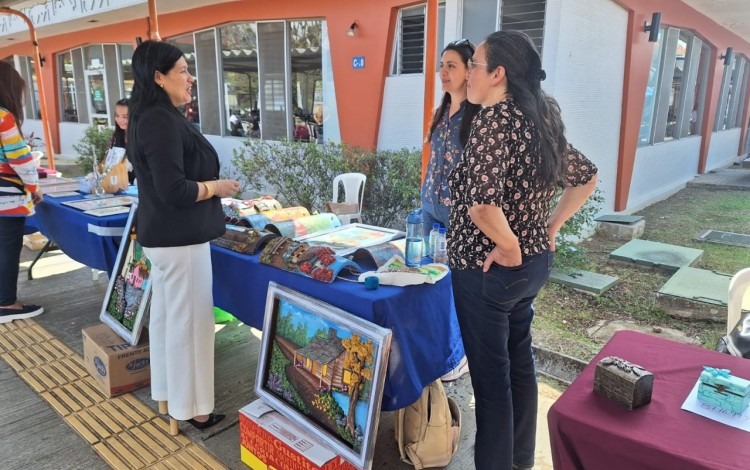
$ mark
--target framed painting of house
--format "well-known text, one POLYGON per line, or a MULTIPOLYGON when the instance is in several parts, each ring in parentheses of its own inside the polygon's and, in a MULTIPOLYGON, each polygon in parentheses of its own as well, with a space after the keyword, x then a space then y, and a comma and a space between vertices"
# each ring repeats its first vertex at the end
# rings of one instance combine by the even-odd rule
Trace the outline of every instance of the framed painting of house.
POLYGON ((367 469, 371 467, 391 339, 391 331, 323 302, 270 281, 267 295, 262 342, 255 386, 255 393, 280 412, 312 432, 333 449, 359 468, 367 469))
POLYGON ((137 202, 131 208, 120 245, 114 269, 110 276, 109 283, 100 314, 100 319, 131 345, 137 345, 151 296, 151 284, 150 279, 151 265, 142 248, 135 238, 135 228, 133 224, 137 202))

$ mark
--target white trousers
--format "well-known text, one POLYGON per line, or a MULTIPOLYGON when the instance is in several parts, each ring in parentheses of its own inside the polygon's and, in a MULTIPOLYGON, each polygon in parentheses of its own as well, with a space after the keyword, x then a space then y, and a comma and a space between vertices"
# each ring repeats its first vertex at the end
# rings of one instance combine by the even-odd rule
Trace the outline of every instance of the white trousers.
POLYGON ((152 398, 157 401, 167 401, 170 416, 181 421, 211 413, 214 408, 214 322, 212 288, 212 269, 209 243, 188 246, 160 248, 143 248, 152 265, 151 279, 152 285, 149 332, 151 363, 151 388, 152 398))

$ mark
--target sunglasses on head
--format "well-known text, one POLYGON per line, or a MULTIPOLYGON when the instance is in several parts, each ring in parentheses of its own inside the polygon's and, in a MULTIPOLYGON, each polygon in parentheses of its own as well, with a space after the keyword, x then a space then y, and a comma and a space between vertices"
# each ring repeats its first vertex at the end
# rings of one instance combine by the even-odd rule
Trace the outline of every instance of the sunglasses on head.
POLYGON ((472 54, 474 53, 475 49, 474 47, 468 39, 464 38, 450 42, 447 46, 460 47, 465 47, 469 48, 472 54))

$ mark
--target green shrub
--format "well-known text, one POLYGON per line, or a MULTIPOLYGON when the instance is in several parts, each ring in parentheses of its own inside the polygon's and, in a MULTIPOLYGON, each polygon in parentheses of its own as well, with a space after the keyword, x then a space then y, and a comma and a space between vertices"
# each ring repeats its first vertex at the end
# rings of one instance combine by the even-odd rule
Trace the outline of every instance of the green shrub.
POLYGON ((403 229, 406 213, 419 205, 420 165, 420 154, 416 151, 367 151, 360 148, 334 143, 321 144, 283 141, 275 142, 247 139, 241 148, 234 151, 232 176, 240 181, 242 191, 250 192, 252 196, 271 195, 287 206, 303 206, 312 212, 323 210, 324 204, 332 199, 332 181, 337 174, 349 172, 360 172, 367 175, 363 207, 363 218, 365 223, 378 226, 403 229))
MULTIPOLYGON (((593 227, 594 223, 593 219, 599 212, 600 207, 605 198, 602 193, 597 187, 591 196, 587 201, 561 228, 556 237, 555 266, 584 268, 587 261, 586 253, 583 247, 578 244, 582 236, 585 236, 593 227)), ((561 194, 561 191, 556 197, 552 204, 552 210, 555 207, 561 194)))
POLYGON ((73 145, 73 149, 79 154, 76 163, 85 174, 93 171, 94 157, 99 162, 103 160, 109 147, 113 132, 112 128, 106 127, 90 126, 85 131, 82 138, 75 144, 73 145))

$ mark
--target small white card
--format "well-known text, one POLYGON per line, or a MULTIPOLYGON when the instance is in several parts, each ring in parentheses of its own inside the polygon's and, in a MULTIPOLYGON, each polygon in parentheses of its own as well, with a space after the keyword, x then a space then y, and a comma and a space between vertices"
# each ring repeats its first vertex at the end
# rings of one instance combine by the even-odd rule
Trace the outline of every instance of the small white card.
POLYGON ((699 383, 699 379, 683 404, 681 408, 685 410, 705 417, 723 424, 737 428, 750 433, 750 407, 746 409, 741 415, 728 410, 724 410, 714 405, 701 401, 697 399, 699 383))
POLYGON ((112 207, 107 207, 83 211, 83 213, 97 217, 102 217, 126 213, 130 212, 130 208, 123 206, 116 206, 112 207))

